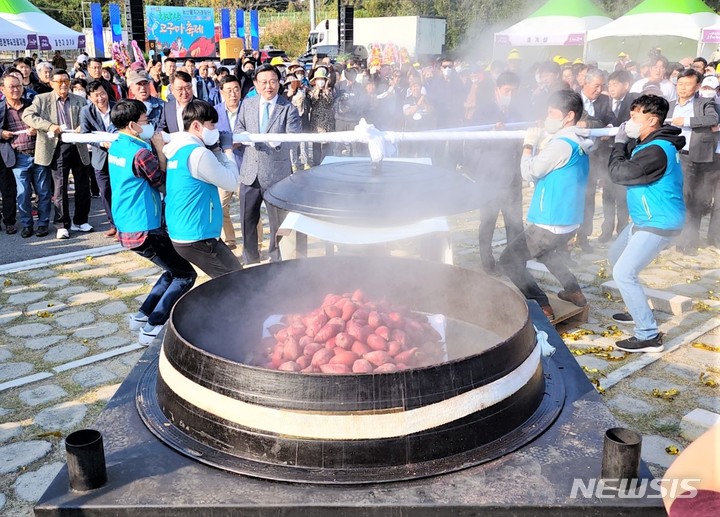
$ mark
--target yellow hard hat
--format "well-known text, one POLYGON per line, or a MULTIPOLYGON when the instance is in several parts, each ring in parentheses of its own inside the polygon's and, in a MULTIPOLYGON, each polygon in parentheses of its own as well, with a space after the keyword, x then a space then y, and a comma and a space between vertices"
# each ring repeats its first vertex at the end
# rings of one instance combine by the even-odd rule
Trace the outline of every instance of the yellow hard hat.
POLYGON ((562 66, 570 62, 569 60, 559 55, 558 55, 553 58, 553 61, 562 66))
POLYGON ((508 55, 507 58, 507 60, 517 60, 521 59, 519 52, 517 49, 512 49, 508 55))
POLYGON ((720 74, 720 62, 716 67, 716 74, 720 74))
POLYGON ((580 58, 576 58, 573 62, 572 64, 574 65, 577 64, 584 64, 583 60, 580 58))
POLYGON ((623 58, 628 57, 626 53, 622 52, 621 51, 618 55, 619 58, 623 58))
POLYGON ((277 56, 273 58, 272 58, 270 63, 272 66, 276 66, 285 65, 285 62, 282 57, 278 56, 277 56))

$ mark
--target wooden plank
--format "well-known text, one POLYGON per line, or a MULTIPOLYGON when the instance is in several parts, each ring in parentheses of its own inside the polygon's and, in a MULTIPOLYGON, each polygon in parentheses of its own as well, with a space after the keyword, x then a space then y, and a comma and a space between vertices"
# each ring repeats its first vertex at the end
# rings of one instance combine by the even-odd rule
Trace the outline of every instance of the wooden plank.
POLYGON ((589 304, 584 307, 579 307, 570 302, 559 299, 554 293, 548 293, 548 299, 555 315, 555 317, 551 322, 560 332, 577 328, 582 324, 588 322, 589 308, 589 304))

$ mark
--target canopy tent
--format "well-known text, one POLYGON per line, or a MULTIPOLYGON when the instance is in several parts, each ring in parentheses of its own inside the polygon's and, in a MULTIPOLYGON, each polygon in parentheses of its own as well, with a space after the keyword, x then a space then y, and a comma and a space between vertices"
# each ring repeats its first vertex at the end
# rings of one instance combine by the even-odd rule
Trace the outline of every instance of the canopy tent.
POLYGON ((584 47, 588 30, 603 26, 612 21, 592 0, 578 0, 571 2, 564 0, 550 0, 527 18, 501 32, 495 33, 494 46, 496 57, 500 57, 508 49, 514 47, 536 47, 535 51, 528 48, 522 48, 523 55, 529 54, 544 59, 560 54, 567 58, 582 57, 584 47))
POLYGON ((4 21, 8 22, 23 31, 26 36, 37 35, 36 42, 25 48, 35 50, 64 50, 85 48, 85 36, 63 25, 37 8, 27 0, 0 0, 0 15, 4 21))
POLYGON ((678 60, 684 57, 696 55, 702 28, 720 23, 720 17, 701 0, 646 0, 619 18, 604 26, 588 32, 587 56, 600 62, 614 61, 619 52, 625 52, 631 59, 643 61, 647 59, 649 50, 658 47, 663 49, 663 54, 670 59, 678 60))
POLYGON ((0 51, 20 51, 30 49, 37 48, 37 34, 28 34, 28 32, 0 17, 0 51))

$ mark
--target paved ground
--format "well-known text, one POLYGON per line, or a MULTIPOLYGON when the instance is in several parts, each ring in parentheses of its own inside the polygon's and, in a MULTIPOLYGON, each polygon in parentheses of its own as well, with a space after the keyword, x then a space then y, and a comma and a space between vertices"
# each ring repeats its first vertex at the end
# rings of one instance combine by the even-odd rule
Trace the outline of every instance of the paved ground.
MULTIPOLYGON (((159 274, 153 265, 128 252, 95 257, 87 247, 83 257, 67 263, 0 275, 0 514, 10 516, 31 515, 33 505, 64 462, 63 436, 76 429, 89 427, 143 352, 126 325, 126 315, 135 309, 159 274)), ((684 257, 668 250, 641 275, 653 287, 693 297, 694 309, 679 316, 657 313, 669 345, 678 345, 676 351, 656 355, 657 361, 634 372, 649 356, 608 352, 607 348, 630 328, 614 328, 609 316, 623 308, 621 302, 604 297, 599 284, 606 280, 605 249, 597 246, 594 253, 576 257, 580 265, 576 268, 591 305, 589 322, 581 327, 587 331, 565 335, 566 341, 591 379, 598 379, 600 386, 613 379, 604 396, 618 420, 644 434, 643 456, 655 474, 660 476, 675 457, 665 451, 671 444, 681 449, 688 443, 679 436, 680 417, 697 407, 720 412, 719 388, 704 384, 712 379, 720 384, 720 336, 717 294, 720 290, 720 255, 704 248, 698 257, 684 257), (660 399, 652 394, 655 388, 662 393, 676 388, 677 394, 660 399)), ((477 212, 452 218, 456 265, 479 270, 476 239, 477 212)), ((558 285, 538 272, 548 289, 558 291, 558 285)), ((311 254, 320 252, 322 245, 311 245, 311 254)))

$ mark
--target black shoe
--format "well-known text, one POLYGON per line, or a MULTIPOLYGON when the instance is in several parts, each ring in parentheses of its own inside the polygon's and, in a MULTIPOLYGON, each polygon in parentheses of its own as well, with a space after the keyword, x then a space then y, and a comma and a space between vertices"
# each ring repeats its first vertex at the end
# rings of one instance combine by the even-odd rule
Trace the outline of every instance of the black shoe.
POLYGON ((617 313, 612 315, 612 319, 616 322, 626 324, 633 324, 634 320, 632 316, 627 312, 623 312, 621 313, 617 313))
POLYGON ((29 227, 23 227, 22 231, 21 232, 21 237, 24 238, 28 238, 33 235, 33 227, 31 226, 29 227))
POLYGON ((577 246, 584 252, 589 253, 593 253, 594 249, 590 244, 587 239, 579 239, 577 242, 577 246))
POLYGON ((36 233, 35 233, 37 237, 43 237, 48 235, 48 227, 44 226, 38 226, 36 233))
POLYGON ((624 351, 633 353, 636 352, 662 352, 664 348, 662 342, 663 334, 660 332, 653 338, 646 340, 642 340, 638 339, 634 336, 628 339, 617 341, 615 344, 616 348, 624 351))
POLYGON ((15 225, 7 225, 6 228, 6 233, 10 235, 15 234, 17 233, 17 229, 15 225))
POLYGON ((598 237, 597 242, 603 244, 609 242, 612 238, 612 233, 600 233, 602 234, 598 237))

